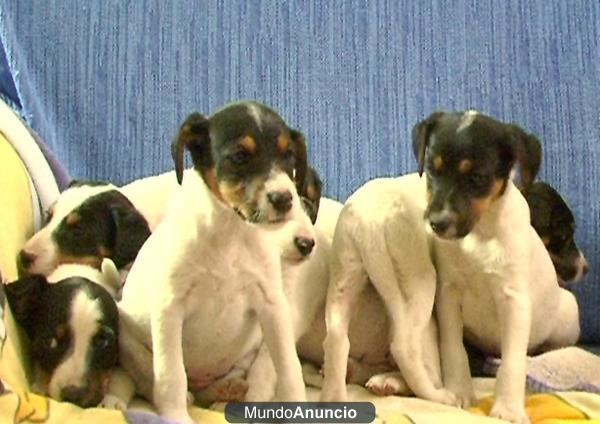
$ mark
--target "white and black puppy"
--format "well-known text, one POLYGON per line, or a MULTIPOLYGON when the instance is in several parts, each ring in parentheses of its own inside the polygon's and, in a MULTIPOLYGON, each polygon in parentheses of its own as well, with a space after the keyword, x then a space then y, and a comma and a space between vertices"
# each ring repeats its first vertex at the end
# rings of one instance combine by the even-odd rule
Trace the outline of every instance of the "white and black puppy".
POLYGON ((580 281, 588 270, 588 264, 584 255, 575 242, 575 235, 576 223, 573 213, 561 195, 551 186, 545 182, 537 181, 522 190, 524 196, 529 206, 532 225, 543 241, 549 253, 557 273, 559 284, 565 286, 580 281))
POLYGON ((530 223, 530 212, 525 200, 510 178, 511 170, 518 160, 525 187, 535 178, 541 158, 541 148, 538 140, 514 125, 506 124, 474 111, 448 113, 437 112, 415 125, 413 144, 420 171, 426 171, 427 205, 425 219, 434 236, 434 259, 438 275, 436 310, 440 336, 440 349, 444 385, 466 405, 472 397, 472 386, 466 353, 463 344, 463 334, 470 343, 488 353, 501 355, 502 361, 497 377, 494 403, 490 415, 518 423, 529 422, 524 406, 526 367, 526 355, 539 349, 566 346, 575 342, 579 334, 578 306, 573 294, 559 287, 553 265, 542 241, 530 223))
MULTIPOLYGON (((148 223, 142 214, 118 188, 105 182, 91 182, 75 181, 63 192, 47 212, 47 223, 27 241, 17 258, 17 262, 20 275, 35 274, 49 275, 60 265, 69 263, 86 264, 99 269, 104 258, 110 258, 119 270, 133 262, 141 246, 150 234, 148 223)), ((130 194, 135 194, 135 190, 130 190, 130 194)))
MULTIPOLYGON (((415 174, 394 178, 375 179, 365 184, 350 196, 342 210, 335 231, 331 255, 331 274, 326 309, 326 321, 327 333, 324 344, 324 377, 321 401, 344 401, 347 397, 346 385, 347 359, 353 347, 348 337, 350 320, 360 309, 366 311, 371 322, 365 322, 362 333, 368 334, 378 322, 382 334, 377 337, 384 340, 389 330, 387 342, 369 354, 380 363, 385 362, 386 352, 390 352, 409 388, 419 397, 446 404, 455 404, 457 400, 451 392, 442 388, 436 336, 432 315, 436 285, 436 273, 430 258, 429 238, 422 217, 426 207, 426 183, 415 174), (377 303, 377 296, 372 292, 362 292, 371 282, 384 305, 387 315, 372 309, 377 303), (363 305, 367 296, 370 300, 363 305)), ((378 387, 374 391, 384 394, 391 394, 401 389, 399 384, 387 384, 385 375, 382 380, 370 382, 378 387)), ((355 337, 359 340, 365 336, 358 333, 355 337)))
POLYGON ((102 286, 113 287, 121 281, 115 268, 105 265, 106 272, 102 273, 90 268, 84 271, 80 264, 76 270, 70 265, 63 265, 47 278, 41 275, 25 276, 14 282, 4 285, 7 300, 15 319, 28 336, 35 373, 34 391, 51 397, 57 400, 71 402, 83 407, 97 406, 106 394, 110 373, 117 360, 118 346, 118 312, 114 299, 102 286), (86 274, 90 279, 79 276, 72 276, 72 272, 86 274))
POLYGON ((257 349, 264 338, 277 373, 277 399, 303 401, 305 393, 299 361, 296 354, 290 309, 283 290, 280 253, 265 230, 268 225, 275 228, 296 220, 302 229, 293 236, 295 243, 314 246, 314 232, 310 221, 302 208, 294 181, 304 182, 306 170, 306 152, 302 134, 288 127, 274 111, 259 103, 247 101, 227 105, 209 117, 194 113, 186 119, 172 145, 178 179, 182 177, 184 147, 190 151, 195 169, 173 196, 164 218, 142 247, 128 277, 120 307, 122 327, 120 362, 135 380, 137 392, 153 401, 162 416, 192 422, 187 410, 186 391, 204 388, 228 373, 257 349))

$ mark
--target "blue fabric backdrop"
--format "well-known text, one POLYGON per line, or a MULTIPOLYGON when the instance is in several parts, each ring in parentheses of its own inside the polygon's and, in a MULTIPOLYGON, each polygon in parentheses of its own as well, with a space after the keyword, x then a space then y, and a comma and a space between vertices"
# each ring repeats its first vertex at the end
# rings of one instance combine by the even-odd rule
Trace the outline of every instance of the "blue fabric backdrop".
POLYGON ((597 164, 600 159, 600 1, 565 0, 307 1, 253 1, 67 0, 54 1, 0 0, 0 30, 25 114, 74 176, 109 179, 119 183, 171 168, 168 144, 180 121, 191 109, 207 113, 231 99, 255 98, 275 106, 288 121, 305 132, 310 144, 309 157, 326 181, 326 193, 341 200, 369 178, 415 170, 409 146, 410 129, 415 122, 435 109, 476 108, 505 120, 514 120, 543 139, 545 156, 541 176, 556 186, 573 206, 579 226, 578 238, 590 261, 592 271, 577 291, 582 308, 584 339, 600 341, 600 300, 598 238, 600 193, 597 164))

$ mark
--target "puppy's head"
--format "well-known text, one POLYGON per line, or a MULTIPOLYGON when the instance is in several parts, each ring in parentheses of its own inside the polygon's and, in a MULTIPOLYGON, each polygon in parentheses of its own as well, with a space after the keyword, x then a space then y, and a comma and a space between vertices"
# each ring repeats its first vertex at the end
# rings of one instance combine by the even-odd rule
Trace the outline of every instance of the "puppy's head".
POLYGON ((276 240, 279 245, 282 259, 288 262, 294 263, 299 262, 309 257, 313 251, 316 243, 314 224, 317 218, 322 190, 323 184, 317 172, 313 168, 308 167, 304 183, 300 185, 299 194, 302 204, 302 210, 295 213, 291 219, 284 223, 279 225, 280 229, 277 232, 276 240))
POLYGON ((541 159, 541 147, 539 141, 533 136, 526 133, 515 125, 506 124, 474 111, 448 113, 438 111, 414 126, 413 133, 413 148, 419 167, 419 174, 426 173, 428 198, 428 204, 425 214, 425 219, 437 236, 448 239, 461 238, 467 235, 485 212, 504 192, 512 169, 516 162, 520 162, 520 173, 525 186, 529 185, 537 173, 541 159))
POLYGON ((172 151, 177 177, 180 184, 183 176, 183 158, 184 148, 190 151, 194 167, 217 198, 238 212, 242 217, 253 222, 287 220, 296 200, 299 204, 296 190, 305 180, 307 165, 304 137, 301 133, 288 127, 281 117, 271 109, 257 102, 244 101, 229 104, 208 117, 196 113, 189 115, 183 123, 172 145, 172 151))
POLYGON ((539 181, 532 184, 522 192, 529 205, 532 225, 544 243, 549 253, 557 273, 559 284, 564 285, 577 282, 587 273, 588 267, 585 257, 576 244, 574 237, 576 226, 574 217, 569 207, 559 193, 548 184, 539 181))
POLYGON ((113 186, 108 184, 93 184, 76 182, 61 194, 50 209, 44 227, 29 239, 17 257, 17 263, 21 274, 39 274, 48 275, 59 265, 65 263, 83 263, 99 268, 103 258, 109 257, 119 269, 133 261, 141 246, 151 233, 145 218, 135 208, 132 203, 113 186))
POLYGON ((5 285, 6 296, 14 317, 30 339, 32 359, 38 371, 38 384, 45 393, 58 400, 71 402, 83 407, 95 406, 102 400, 107 388, 110 369, 116 364, 118 353, 118 310, 112 297, 101 287, 84 278, 72 277, 51 285, 42 275, 31 275, 5 285))

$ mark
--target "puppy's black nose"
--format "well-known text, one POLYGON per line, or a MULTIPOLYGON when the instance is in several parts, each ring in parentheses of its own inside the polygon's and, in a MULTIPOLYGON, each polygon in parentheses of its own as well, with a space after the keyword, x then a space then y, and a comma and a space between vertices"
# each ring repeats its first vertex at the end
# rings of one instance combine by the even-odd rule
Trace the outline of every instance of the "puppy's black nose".
POLYGON ((315 244, 315 243, 314 239, 303 237, 295 237, 294 239, 294 243, 298 250, 301 254, 303 256, 308 256, 312 251, 315 244))
POLYGON ((434 232, 438 234, 442 234, 446 232, 450 225, 451 221, 449 214, 442 212, 440 213, 431 214, 429 218, 431 228, 434 232))
POLYGON ((292 206, 292 195, 290 191, 285 191, 281 192, 277 191, 267 193, 267 197, 269 201, 273 206, 276 211, 283 213, 288 212, 292 206))
POLYGON ((24 271, 26 270, 32 265, 36 258, 36 255, 35 255, 24 250, 21 250, 18 255, 17 258, 17 267, 19 271, 24 271))
POLYGON ((86 389, 82 387, 78 387, 73 385, 65 386, 61 391, 60 395, 62 400, 76 404, 81 406, 81 404, 86 396, 86 389))

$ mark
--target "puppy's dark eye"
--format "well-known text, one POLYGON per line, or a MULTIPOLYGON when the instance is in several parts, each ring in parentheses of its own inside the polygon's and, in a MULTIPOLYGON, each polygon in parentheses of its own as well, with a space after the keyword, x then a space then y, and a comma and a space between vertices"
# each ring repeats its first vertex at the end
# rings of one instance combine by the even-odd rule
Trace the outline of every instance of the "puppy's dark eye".
POLYGON ((227 158, 232 161, 234 163, 240 165, 247 163, 250 160, 251 154, 244 150, 239 150, 228 156, 230 157, 227 158))
POLYGON ((487 185, 488 180, 486 176, 482 174, 478 174, 474 173, 469 176, 469 183, 478 188, 481 188, 487 185))
POLYGON ((93 342, 95 349, 101 350, 108 349, 114 341, 114 336, 111 332, 107 331, 101 331, 94 336, 93 342))
POLYGON ((287 160, 295 160, 295 153, 293 150, 289 149, 284 152, 283 153, 283 157, 287 160))

